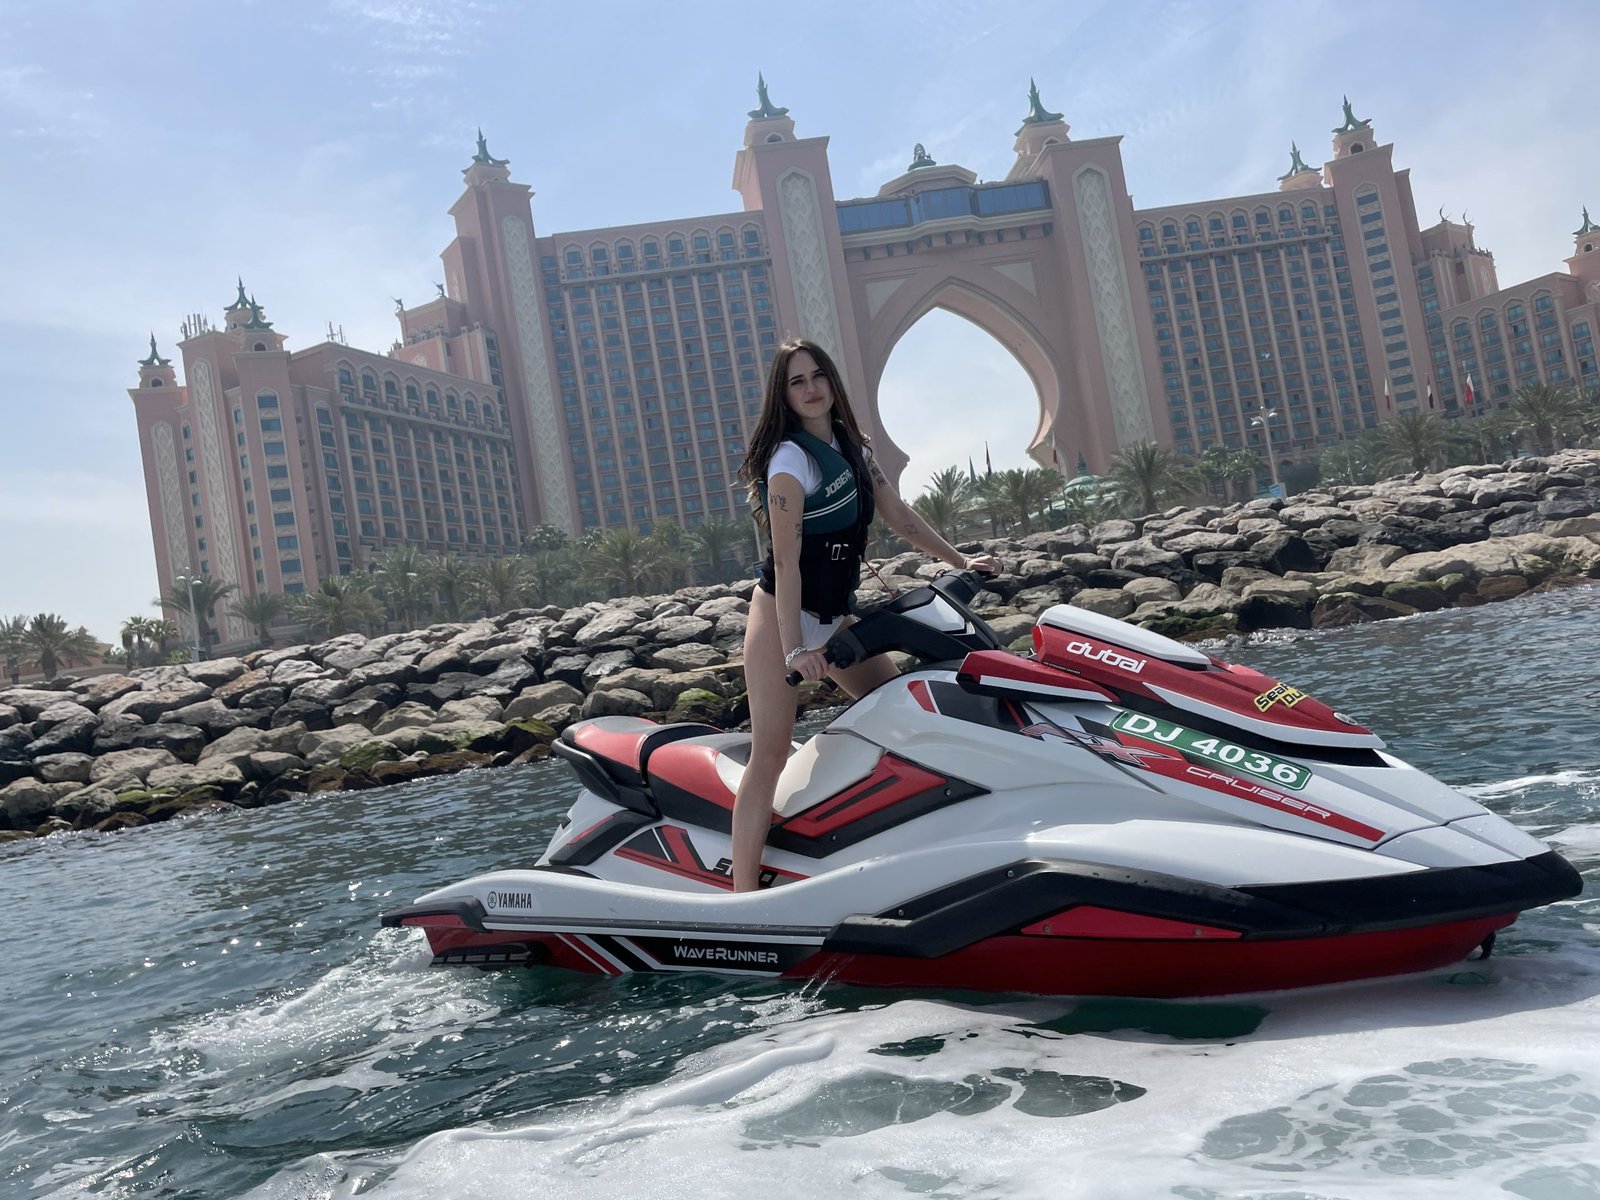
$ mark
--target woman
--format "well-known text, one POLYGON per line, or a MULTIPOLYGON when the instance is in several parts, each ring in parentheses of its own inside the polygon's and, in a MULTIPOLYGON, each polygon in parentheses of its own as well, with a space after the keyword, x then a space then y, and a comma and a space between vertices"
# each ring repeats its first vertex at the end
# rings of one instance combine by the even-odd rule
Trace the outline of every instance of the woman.
POLYGON ((776 783, 790 751, 798 696, 784 678, 791 670, 812 681, 828 674, 850 697, 860 697, 897 674, 890 660, 881 655, 848 668, 831 667, 820 652, 831 635, 852 619, 848 613, 874 512, 915 547, 953 566, 997 573, 1001 563, 991 554, 965 559, 902 500, 873 458, 849 404, 834 362, 818 344, 800 337, 781 344, 772 363, 764 407, 739 476, 746 481, 758 520, 767 528, 771 549, 751 599, 744 646, 744 664, 752 730, 752 751, 736 797, 732 822, 732 873, 735 892, 757 888, 761 853, 770 827, 776 783))

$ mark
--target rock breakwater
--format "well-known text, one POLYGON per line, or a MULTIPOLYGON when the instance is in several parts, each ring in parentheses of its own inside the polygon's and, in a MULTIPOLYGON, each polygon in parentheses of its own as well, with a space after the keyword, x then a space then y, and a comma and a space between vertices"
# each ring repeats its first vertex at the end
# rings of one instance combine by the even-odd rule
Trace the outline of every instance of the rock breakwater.
MULTIPOLYGON (((216 660, 0 690, 0 842, 80 829, 111 831, 216 809, 257 807, 330 790, 374 787, 463 770, 541 760, 562 727, 599 715, 653 715, 729 726, 744 720, 742 642, 752 580, 663 594, 510 612, 481 620, 373 637, 358 634, 216 660)), ((1476 466, 1221 507, 1197 507, 972 544, 1000 555, 1006 570, 977 597, 978 609, 1002 638, 1024 648, 1038 612, 1066 602, 1184 639, 1212 639, 1276 628, 1324 628, 1505 599, 1536 589, 1600 579, 1600 451, 1569 451, 1548 457, 1476 466)), ((876 564, 884 581, 862 589, 865 607, 944 568, 910 552, 876 564)))

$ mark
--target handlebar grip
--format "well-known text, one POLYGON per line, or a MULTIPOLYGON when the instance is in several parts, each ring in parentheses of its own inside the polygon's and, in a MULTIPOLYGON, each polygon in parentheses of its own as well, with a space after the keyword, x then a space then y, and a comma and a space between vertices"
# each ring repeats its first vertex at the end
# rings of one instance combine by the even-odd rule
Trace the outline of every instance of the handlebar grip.
MULTIPOLYGON (((790 671, 785 677, 785 681, 791 687, 795 687, 804 681, 804 677, 797 671, 790 671)), ((832 665, 837 665, 837 661, 833 653, 831 644, 826 644, 822 647, 818 648, 823 655, 826 662, 832 665)))

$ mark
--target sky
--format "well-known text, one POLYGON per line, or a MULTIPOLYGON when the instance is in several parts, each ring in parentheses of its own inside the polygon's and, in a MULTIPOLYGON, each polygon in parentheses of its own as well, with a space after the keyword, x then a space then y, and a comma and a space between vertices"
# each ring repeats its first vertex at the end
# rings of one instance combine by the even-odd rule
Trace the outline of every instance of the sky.
MULTIPOLYGON (((111 642, 126 617, 151 614, 158 584, 129 388, 152 333, 173 360, 180 322, 199 311, 218 323, 240 275, 294 350, 322 341, 332 320, 352 345, 385 350, 396 336, 391 297, 431 299, 477 127, 532 189, 539 234, 738 210, 730 179, 759 69, 803 136, 827 135, 836 194, 869 197, 910 162, 913 143, 990 181, 1007 173, 1031 77, 1078 138, 1117 135, 1136 207, 1270 191, 1288 166, 1290 142, 1321 163, 1345 93, 1411 175, 1419 214, 1467 215, 1506 285, 1562 268, 1584 203, 1600 212, 1600 155, 1588 85, 1600 39, 1592 0, 1526 3, 1269 0, 938 0, 766 5, 689 0, 563 5, 498 0, 234 0, 220 4, 185 0, 0 0, 0 512, 0 616, 55 611, 111 642)), ((997 342, 953 314, 934 312, 911 329, 895 349, 878 394, 885 429, 911 456, 901 491, 913 497, 934 470, 990 452, 995 469, 1024 465, 1040 402, 1026 374, 997 342)))

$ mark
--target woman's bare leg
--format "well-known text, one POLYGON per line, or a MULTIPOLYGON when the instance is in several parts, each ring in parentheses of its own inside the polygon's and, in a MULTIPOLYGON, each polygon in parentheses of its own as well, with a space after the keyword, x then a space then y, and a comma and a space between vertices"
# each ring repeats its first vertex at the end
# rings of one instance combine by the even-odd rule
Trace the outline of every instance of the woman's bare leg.
POLYGON ((732 822, 732 874, 735 892, 753 891, 758 887, 761 857, 772 819, 772 806, 777 780, 790 754, 797 703, 797 690, 786 683, 774 597, 758 587, 751 596, 744 647, 744 664, 752 734, 751 754, 735 798, 732 822))

